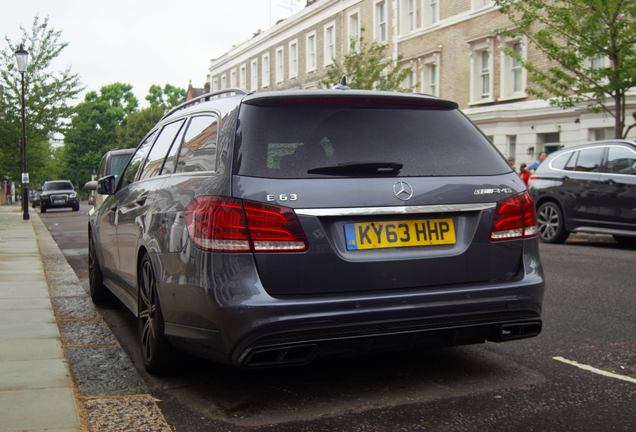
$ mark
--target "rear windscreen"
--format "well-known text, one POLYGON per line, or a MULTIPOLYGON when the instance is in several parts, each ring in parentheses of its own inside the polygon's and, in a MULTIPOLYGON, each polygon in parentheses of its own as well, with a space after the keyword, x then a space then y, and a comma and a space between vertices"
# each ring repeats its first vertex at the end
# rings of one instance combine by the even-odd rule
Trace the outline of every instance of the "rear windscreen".
POLYGON ((492 175, 510 172, 510 167, 501 155, 480 131, 456 109, 433 108, 407 108, 383 107, 375 105, 371 107, 337 104, 306 103, 259 106, 243 104, 240 110, 234 157, 234 174, 268 178, 308 178, 342 176, 437 176, 492 175), (378 171, 368 170, 362 174, 358 171, 318 169, 342 165, 348 166, 370 162, 379 167, 378 171))

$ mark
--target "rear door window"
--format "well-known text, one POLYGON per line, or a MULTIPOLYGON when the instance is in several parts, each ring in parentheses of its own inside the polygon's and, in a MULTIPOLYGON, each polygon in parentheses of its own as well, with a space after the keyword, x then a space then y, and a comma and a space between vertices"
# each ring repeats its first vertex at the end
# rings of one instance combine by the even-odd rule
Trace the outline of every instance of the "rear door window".
POLYGON ((218 126, 217 116, 205 115, 203 116, 196 116, 192 118, 185 134, 184 139, 179 152, 176 172, 187 172, 216 171, 216 157, 218 126))
POLYGON ((172 145, 184 122, 184 120, 180 120, 169 124, 164 127, 156 140, 148 157, 143 170, 140 176, 140 180, 152 177, 157 175, 161 172, 166 156, 172 145))
POLYGON ((576 164, 576 171, 587 172, 599 172, 601 169, 605 148, 594 148, 590 149, 581 150, 576 164))
POLYGON ((510 167, 501 155, 481 132, 457 109, 423 107, 405 108, 381 105, 368 107, 345 103, 307 103, 295 105, 289 104, 262 106, 243 104, 240 112, 234 156, 234 172, 241 175, 270 178, 310 178, 352 174, 318 169, 345 164, 359 166, 352 171, 357 176, 395 175, 400 176, 439 176, 490 175, 510 172, 510 167), (360 173, 360 163, 380 163, 376 171, 360 173))

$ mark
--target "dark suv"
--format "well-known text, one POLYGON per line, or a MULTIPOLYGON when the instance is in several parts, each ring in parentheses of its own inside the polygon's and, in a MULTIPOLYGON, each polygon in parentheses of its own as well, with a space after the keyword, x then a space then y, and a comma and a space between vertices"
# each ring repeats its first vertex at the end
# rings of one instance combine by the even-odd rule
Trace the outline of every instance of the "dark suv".
POLYGON ((113 176, 98 180, 98 192, 109 196, 89 220, 89 277, 91 298, 102 302, 112 291, 138 318, 143 361, 150 372, 166 368, 172 346, 206 357, 241 367, 259 367, 307 363, 316 355, 369 353, 387 350, 507 341, 539 335, 544 279, 539 255, 535 209, 524 183, 489 141, 459 110, 455 103, 431 97, 387 92, 342 89, 310 90, 247 94, 237 88, 202 96, 167 114, 145 137, 117 182, 113 176))
POLYGON ((79 199, 72 183, 68 180, 56 180, 54 181, 48 181, 44 183, 40 197, 40 211, 44 214, 48 209, 55 208, 72 208, 73 211, 79 211, 80 206, 79 199))
POLYGON ((571 233, 586 233, 611 234, 619 243, 636 244, 636 144, 631 141, 612 140, 591 143, 560 150, 549 155, 535 172, 529 189, 536 203, 540 237, 542 241, 549 243, 563 243, 571 233))

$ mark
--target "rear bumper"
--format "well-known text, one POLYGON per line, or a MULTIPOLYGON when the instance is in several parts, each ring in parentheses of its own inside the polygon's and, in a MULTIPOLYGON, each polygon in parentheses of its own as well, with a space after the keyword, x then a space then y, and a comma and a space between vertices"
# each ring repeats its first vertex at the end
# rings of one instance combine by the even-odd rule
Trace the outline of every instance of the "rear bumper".
MULTIPOLYGON (((166 323, 166 334, 176 347, 203 357, 242 367, 259 367, 306 363, 317 355, 340 354, 360 354, 389 350, 482 343, 486 341, 501 342, 537 336, 542 328, 541 314, 544 291, 544 277, 538 254, 538 240, 525 240, 522 264, 516 277, 509 280, 457 285, 414 287, 409 289, 329 295, 275 297, 269 296, 260 284, 255 266, 248 255, 216 256, 206 264, 208 269, 225 269, 224 278, 200 279, 201 286, 172 283, 170 278, 159 283, 159 295, 166 323)), ((165 253, 159 267, 172 267, 177 263, 165 260, 165 253)))

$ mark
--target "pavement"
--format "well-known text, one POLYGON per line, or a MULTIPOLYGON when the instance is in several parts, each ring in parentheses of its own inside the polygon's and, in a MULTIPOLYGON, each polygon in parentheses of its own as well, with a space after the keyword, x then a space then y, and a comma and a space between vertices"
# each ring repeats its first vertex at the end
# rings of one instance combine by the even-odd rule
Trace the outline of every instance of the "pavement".
POLYGON ((149 390, 137 372, 134 366, 96 310, 85 290, 34 209, 29 209, 30 219, 25 221, 19 205, 0 205, 0 432, 13 431, 55 431, 59 432, 96 431, 171 431, 149 390))

